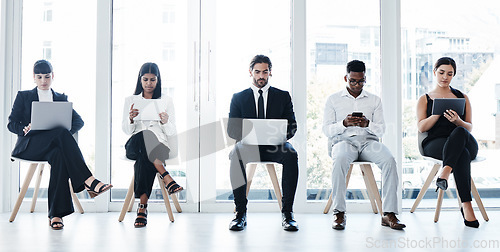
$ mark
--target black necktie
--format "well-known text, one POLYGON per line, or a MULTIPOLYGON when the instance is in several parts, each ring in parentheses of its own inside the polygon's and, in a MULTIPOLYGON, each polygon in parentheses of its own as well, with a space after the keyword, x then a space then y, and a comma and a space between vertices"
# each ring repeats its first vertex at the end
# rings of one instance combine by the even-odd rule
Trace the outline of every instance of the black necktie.
POLYGON ((262 90, 258 90, 259 94, 260 94, 258 100, 258 119, 265 119, 264 110, 264 100, 262 95, 263 91, 262 90))

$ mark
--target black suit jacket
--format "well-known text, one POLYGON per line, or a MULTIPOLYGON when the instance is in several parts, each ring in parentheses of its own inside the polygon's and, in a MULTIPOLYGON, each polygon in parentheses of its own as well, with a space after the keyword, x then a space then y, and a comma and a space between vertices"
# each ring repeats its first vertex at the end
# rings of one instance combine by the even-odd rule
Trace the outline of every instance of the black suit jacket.
MULTIPOLYGON (((250 88, 234 94, 231 101, 227 132, 230 137, 238 141, 242 140, 242 120, 246 118, 252 119, 257 117, 256 107, 254 95, 252 89, 250 88)), ((266 114, 266 119, 288 119, 287 134, 287 140, 293 137, 297 129, 297 124, 295 118, 291 97, 288 92, 272 87, 270 87, 268 91, 267 106, 265 116, 266 114)))
MULTIPOLYGON (((23 128, 28 125, 31 121, 31 110, 33 101, 39 101, 38 93, 37 92, 37 88, 33 88, 35 89, 23 91, 19 91, 14 102, 11 113, 9 117, 9 122, 7 126, 9 130, 13 133, 18 135, 18 138, 16 144, 12 153, 13 156, 20 153, 25 150, 31 138, 29 134, 26 136, 24 136, 23 128)), ((73 109, 72 114, 72 126, 70 131, 71 135, 75 133, 83 127, 84 123, 82 119, 78 113, 73 109)), ((55 92, 51 89, 53 96, 53 101, 68 101, 67 96, 63 94, 55 92)))

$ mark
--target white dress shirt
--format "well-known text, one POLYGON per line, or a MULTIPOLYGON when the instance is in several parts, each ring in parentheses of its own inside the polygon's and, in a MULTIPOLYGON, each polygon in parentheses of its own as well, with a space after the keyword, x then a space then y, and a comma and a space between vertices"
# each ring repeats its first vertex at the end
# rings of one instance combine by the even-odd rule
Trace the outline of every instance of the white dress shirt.
POLYGON ((344 137, 348 137, 358 135, 373 135, 379 138, 381 138, 385 130, 385 126, 381 101, 379 97, 364 90, 361 93, 357 98, 353 97, 345 87, 342 91, 332 94, 327 100, 324 111, 323 127, 323 131, 326 136, 330 138, 339 136, 344 137), (348 114, 352 114, 352 112, 363 112, 363 115, 370 121, 368 127, 364 127, 354 126, 346 127, 343 125, 343 121, 348 114))
POLYGON ((47 90, 42 90, 37 87, 37 91, 40 103, 41 102, 53 102, 53 96, 52 91, 51 89, 47 90))
POLYGON ((262 94, 264 102, 264 118, 266 118, 267 104, 268 96, 268 92, 270 85, 268 84, 262 88, 259 88, 252 84, 251 89, 253 90, 255 101, 256 109, 256 113, 258 116, 258 100, 260 95, 258 91, 261 90, 263 91, 262 94))
POLYGON ((163 102, 160 103, 165 105, 165 107, 160 109, 167 113, 169 117, 167 123, 162 125, 159 121, 150 121, 134 120, 133 123, 130 123, 129 114, 131 105, 138 99, 146 99, 140 94, 138 95, 133 95, 126 98, 124 107, 123 114, 122 128, 125 133, 131 135, 147 129, 152 131, 156 136, 159 141, 171 149, 168 143, 168 136, 172 136, 176 134, 175 117, 175 112, 172 98, 168 96, 164 95, 160 98, 163 102))

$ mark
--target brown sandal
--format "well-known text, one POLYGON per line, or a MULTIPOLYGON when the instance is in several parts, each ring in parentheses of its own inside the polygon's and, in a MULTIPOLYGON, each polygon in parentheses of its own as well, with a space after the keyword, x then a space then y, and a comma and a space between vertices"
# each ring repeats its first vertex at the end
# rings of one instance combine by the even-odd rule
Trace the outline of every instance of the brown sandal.
POLYGON ((91 198, 93 198, 107 191, 113 187, 112 185, 108 184, 104 184, 104 185, 100 187, 98 191, 95 191, 96 187, 101 181, 94 179, 94 180, 89 187, 86 183, 85 186, 85 187, 91 198))

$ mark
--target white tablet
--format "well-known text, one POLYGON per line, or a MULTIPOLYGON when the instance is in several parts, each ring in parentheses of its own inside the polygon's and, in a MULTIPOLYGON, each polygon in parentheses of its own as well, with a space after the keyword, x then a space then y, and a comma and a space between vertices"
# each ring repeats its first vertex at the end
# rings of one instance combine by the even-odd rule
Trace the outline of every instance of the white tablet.
POLYGON ((159 99, 138 99, 133 101, 134 103, 134 108, 139 110, 139 113, 135 120, 152 121, 159 121, 161 120, 159 115, 161 112, 165 112, 166 105, 164 104, 163 100, 159 99))

